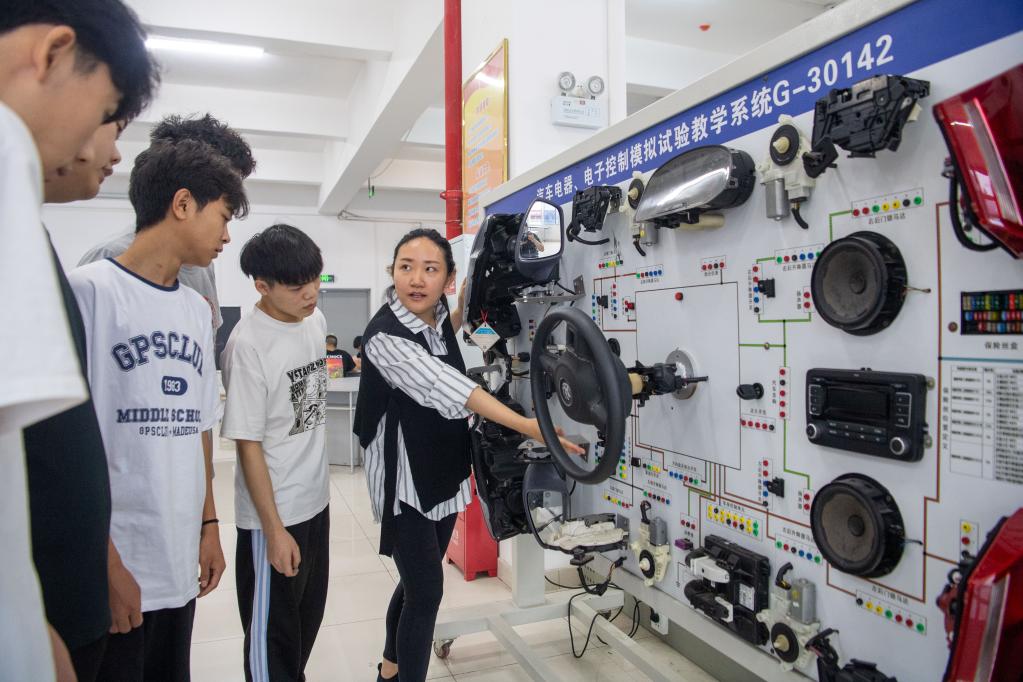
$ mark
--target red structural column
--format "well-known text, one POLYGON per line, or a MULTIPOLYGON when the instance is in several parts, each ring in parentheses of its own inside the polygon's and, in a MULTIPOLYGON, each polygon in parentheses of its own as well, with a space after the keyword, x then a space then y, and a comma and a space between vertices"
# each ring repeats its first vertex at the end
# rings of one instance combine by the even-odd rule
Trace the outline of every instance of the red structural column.
POLYGON ((445 0, 444 32, 445 44, 445 140, 446 162, 446 190, 439 195, 446 201, 446 238, 451 239, 462 234, 462 147, 461 118, 462 114, 461 35, 460 0, 445 0))

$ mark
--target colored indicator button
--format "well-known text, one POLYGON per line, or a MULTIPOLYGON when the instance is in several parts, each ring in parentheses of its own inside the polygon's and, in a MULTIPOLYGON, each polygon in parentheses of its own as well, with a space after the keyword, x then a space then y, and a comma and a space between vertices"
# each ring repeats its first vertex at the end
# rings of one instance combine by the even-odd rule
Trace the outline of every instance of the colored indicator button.
POLYGON ((906 621, 906 625, 913 628, 914 622, 912 619, 907 619, 906 621))
POLYGON ((854 217, 858 217, 860 214, 860 213, 859 209, 854 209, 852 212, 852 213, 854 217))
POLYGON ((882 204, 882 210, 884 211, 888 211, 890 207, 891 206, 887 203, 883 203, 885 204, 882 204))
POLYGON ((888 610, 886 610, 884 615, 885 615, 886 618, 892 618, 894 614, 893 613, 892 611, 888 610))
POLYGON ((781 541, 776 541, 776 548, 782 548, 782 545, 781 541))
MULTIPOLYGON (((816 255, 813 253, 808 253, 807 256, 808 260, 813 260, 815 256, 816 255)), ((815 254, 818 255, 819 255, 819 253, 815 254)))
POLYGON ((809 309, 811 305, 810 302, 804 302, 803 306, 805 310, 806 309, 809 309))
POLYGON ((789 262, 790 260, 790 256, 787 255, 783 257, 784 262, 789 262))
POLYGON ((674 295, 675 300, 678 301, 682 301, 684 297, 682 293, 683 292, 676 292, 674 295))
POLYGON ((780 256, 776 258, 776 262, 778 263, 782 263, 783 261, 782 256, 781 258, 780 256))
POLYGON ((821 557, 819 556, 815 556, 814 559, 815 563, 820 564, 821 562, 821 557))
POLYGON ((758 272, 759 270, 759 266, 754 265, 752 268, 753 273, 754 272, 758 272))
POLYGON ((896 616, 895 614, 895 621, 900 623, 903 621, 903 617, 901 614, 897 614, 896 616))
POLYGON ((706 264, 703 264, 701 267, 702 270, 705 271, 709 268, 708 267, 706 264))
POLYGON ((884 610, 882 606, 878 604, 875 608, 875 612, 879 614, 880 615, 882 614, 884 610))
POLYGON ((922 197, 918 196, 913 199, 914 206, 915 205, 921 205, 923 200, 922 201, 922 197))
POLYGON ((806 254, 800 254, 799 256, 799 260, 801 260, 801 261, 806 259, 806 254))
POLYGON ((911 205, 911 201, 908 199, 904 199, 902 203, 903 207, 908 207, 911 205))
POLYGON ((759 297, 755 296, 753 300, 754 300, 754 303, 759 303, 760 300, 759 297))
POLYGON ((692 483, 696 485, 699 485, 700 483, 699 479, 692 479, 692 483))
POLYGON ((916 630, 921 633, 924 632, 925 628, 924 624, 920 623, 916 624, 916 630))
POLYGON ((785 418, 786 416, 786 412, 782 411, 779 414, 780 418, 785 418))
POLYGON ((874 205, 872 206, 872 210, 875 214, 876 213, 880 212, 881 209, 879 205, 874 205))
POLYGON ((805 511, 809 511, 810 509, 810 505, 805 503, 803 507, 805 511))

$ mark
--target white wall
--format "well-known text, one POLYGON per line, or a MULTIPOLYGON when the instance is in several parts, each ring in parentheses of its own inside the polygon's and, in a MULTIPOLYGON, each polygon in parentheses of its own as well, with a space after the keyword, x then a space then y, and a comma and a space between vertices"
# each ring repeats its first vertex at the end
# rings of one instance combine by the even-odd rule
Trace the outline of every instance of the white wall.
MULTIPOLYGON (((390 262, 394 246, 403 234, 415 226, 407 223, 381 222, 341 222, 333 217, 289 207, 254 206, 246 220, 232 222, 229 228, 232 240, 215 262, 220 305, 248 308, 259 299, 250 279, 242 274, 238 262, 240 251, 246 240, 256 232, 276 222, 286 222, 303 230, 320 246, 324 257, 324 272, 335 274, 335 283, 324 287, 345 288, 369 288, 374 309, 391 281, 384 269, 390 262)), ((66 269, 72 269, 84 253, 94 245, 131 229, 134 223, 132 210, 127 202, 114 200, 95 200, 86 204, 46 205, 43 214, 58 254, 66 269)), ((442 223, 426 224, 443 230, 442 223)))

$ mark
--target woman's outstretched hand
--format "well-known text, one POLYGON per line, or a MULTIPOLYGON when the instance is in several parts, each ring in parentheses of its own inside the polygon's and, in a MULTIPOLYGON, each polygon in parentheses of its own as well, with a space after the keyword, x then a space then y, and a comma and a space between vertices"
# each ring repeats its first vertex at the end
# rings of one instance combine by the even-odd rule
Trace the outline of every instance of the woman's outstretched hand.
MULTIPOLYGON (((585 455, 585 450, 570 440, 564 437, 564 431, 560 427, 556 427, 560 442, 562 446, 567 452, 578 455, 585 455)), ((540 429, 539 424, 536 419, 530 419, 530 429, 527 435, 540 442, 545 442, 540 429)))

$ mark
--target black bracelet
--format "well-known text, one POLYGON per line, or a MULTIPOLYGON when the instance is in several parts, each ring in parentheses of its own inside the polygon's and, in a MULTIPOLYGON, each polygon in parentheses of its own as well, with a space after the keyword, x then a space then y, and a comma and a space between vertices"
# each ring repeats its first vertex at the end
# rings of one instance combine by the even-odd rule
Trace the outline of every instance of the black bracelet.
POLYGON ((204 526, 208 524, 220 523, 218 518, 212 518, 207 520, 202 521, 201 525, 204 526))

